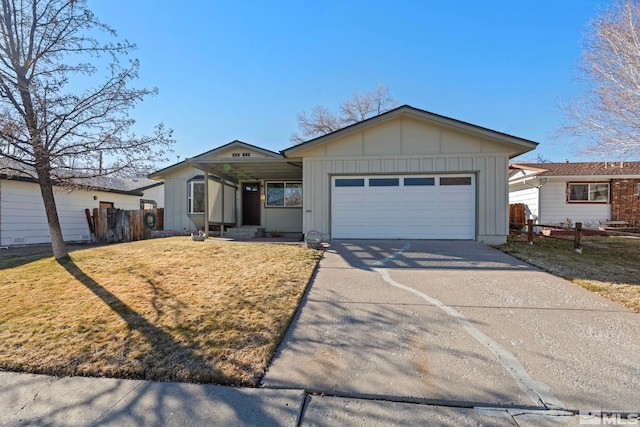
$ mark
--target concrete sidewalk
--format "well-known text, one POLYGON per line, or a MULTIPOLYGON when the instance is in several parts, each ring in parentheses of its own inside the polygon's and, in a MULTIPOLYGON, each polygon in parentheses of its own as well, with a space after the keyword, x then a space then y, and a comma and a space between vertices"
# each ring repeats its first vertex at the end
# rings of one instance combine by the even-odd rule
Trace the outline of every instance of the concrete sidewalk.
POLYGON ((393 425, 466 426, 514 426, 579 425, 579 418, 568 412, 449 406, 424 403, 377 400, 371 396, 349 397, 313 395, 301 390, 291 389, 247 388, 95 378, 71 377, 58 378, 38 375, 0 372, 0 426, 274 426, 386 426, 393 425))

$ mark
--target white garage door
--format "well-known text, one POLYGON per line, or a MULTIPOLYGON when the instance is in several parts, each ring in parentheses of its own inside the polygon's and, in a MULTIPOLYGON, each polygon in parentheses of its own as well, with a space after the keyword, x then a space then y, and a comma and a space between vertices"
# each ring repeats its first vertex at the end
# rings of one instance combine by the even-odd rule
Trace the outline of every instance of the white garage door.
POLYGON ((394 238, 417 239, 475 239, 475 177, 471 175, 449 175, 381 176, 337 176, 332 178, 332 238, 394 238))

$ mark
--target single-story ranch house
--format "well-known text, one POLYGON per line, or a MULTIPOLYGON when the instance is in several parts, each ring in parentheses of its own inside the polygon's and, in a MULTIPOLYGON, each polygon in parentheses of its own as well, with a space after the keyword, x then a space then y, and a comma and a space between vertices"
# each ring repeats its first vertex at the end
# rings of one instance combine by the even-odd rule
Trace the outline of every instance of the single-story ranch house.
MULTIPOLYGON (((70 189, 54 185, 54 194, 64 241, 91 241, 91 235, 85 212, 87 208, 111 207, 130 210, 163 206, 164 193, 162 183, 145 178, 132 179, 118 178, 101 178, 89 189, 70 189)), ((4 173, 0 164, 0 247, 29 244, 50 243, 49 229, 39 185, 31 178, 11 175, 4 173)))
POLYGON ((599 222, 610 221, 623 221, 631 226, 640 227, 640 162, 589 162, 575 163, 564 163, 514 164, 510 166, 509 187, 509 199, 512 204, 521 203, 525 205, 527 219, 534 219, 538 224, 549 225, 563 224, 569 219, 571 223, 582 222, 585 228, 597 228, 599 222))
POLYGON ((165 229, 180 231, 204 229, 220 226, 233 236, 251 236, 266 233, 296 235, 313 231, 319 231, 325 240, 347 238, 463 239, 495 244, 505 243, 508 232, 508 177, 509 159, 534 149, 538 143, 404 105, 369 119, 286 149, 278 153, 238 141, 232 142, 153 173, 149 177, 165 182, 165 229))

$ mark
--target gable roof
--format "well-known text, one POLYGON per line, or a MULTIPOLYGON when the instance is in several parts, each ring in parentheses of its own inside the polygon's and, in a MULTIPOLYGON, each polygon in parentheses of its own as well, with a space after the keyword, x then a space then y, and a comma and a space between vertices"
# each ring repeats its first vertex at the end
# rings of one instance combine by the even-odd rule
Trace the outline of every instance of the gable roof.
POLYGON ((571 177, 572 176, 631 176, 635 175, 640 177, 640 162, 578 162, 574 163, 568 162, 562 163, 530 163, 514 164, 509 167, 512 169, 519 169, 537 172, 533 174, 540 177, 561 176, 571 177))
POLYGON ((236 147, 250 149, 272 157, 278 158, 282 158, 282 155, 280 153, 269 150, 250 144, 237 140, 231 142, 208 151, 204 153, 197 155, 191 159, 197 159, 209 156, 226 150, 232 147, 236 147))
POLYGON ((210 156, 221 152, 233 147, 243 148, 256 151, 270 157, 280 159, 284 158, 282 154, 237 140, 233 141, 200 154, 164 168, 154 172, 148 175, 148 178, 153 179, 160 179, 165 175, 185 165, 191 165, 194 161, 196 162, 210 156))
POLYGON ((287 157, 300 151, 323 143, 333 139, 362 129, 383 121, 405 114, 411 115, 457 129, 482 135, 489 138, 518 147, 518 155, 532 150, 536 148, 538 143, 533 141, 507 134, 469 123, 423 110, 408 105, 404 105, 381 114, 343 128, 333 132, 296 145, 280 152, 287 157))

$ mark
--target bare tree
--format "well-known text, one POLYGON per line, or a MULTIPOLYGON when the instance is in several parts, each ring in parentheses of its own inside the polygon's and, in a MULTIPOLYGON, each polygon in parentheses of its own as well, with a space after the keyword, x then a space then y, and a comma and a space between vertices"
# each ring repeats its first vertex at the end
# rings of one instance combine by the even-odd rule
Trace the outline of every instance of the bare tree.
POLYGON ((376 88, 372 91, 361 94, 357 91, 348 99, 341 104, 339 108, 339 113, 335 113, 322 106, 315 106, 309 115, 304 111, 298 114, 297 118, 299 133, 292 134, 290 141, 295 145, 316 137, 328 134, 349 125, 362 121, 366 119, 393 109, 397 106, 396 100, 390 96, 387 87, 377 82, 376 88))
POLYGON ((582 97, 563 107, 567 122, 560 132, 572 134, 585 144, 583 151, 589 154, 623 157, 636 157, 640 155, 640 2, 636 0, 616 0, 611 7, 607 9, 593 20, 584 40, 583 54, 580 70, 590 88, 582 97))
POLYGON ((547 157, 539 153, 538 153, 535 158, 531 157, 527 157, 519 158, 514 159, 514 163, 520 164, 525 163, 541 164, 546 163, 552 163, 552 161, 547 157))
POLYGON ((128 110, 145 97, 156 93, 157 89, 131 88, 127 85, 138 76, 139 61, 127 58, 136 47, 127 41, 118 40, 115 31, 98 20, 87 7, 86 0, 0 0, 0 159, 5 163, 4 168, 16 174, 32 176, 39 183, 49 226, 54 256, 57 260, 68 255, 63 239, 54 198, 53 185, 78 185, 93 177, 116 174, 138 174, 148 170, 163 157, 172 144, 171 132, 159 124, 150 136, 136 136, 130 130, 135 121, 128 116, 128 110), (108 41, 98 40, 99 35, 108 41))

